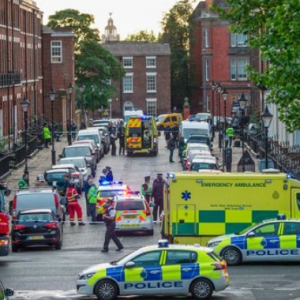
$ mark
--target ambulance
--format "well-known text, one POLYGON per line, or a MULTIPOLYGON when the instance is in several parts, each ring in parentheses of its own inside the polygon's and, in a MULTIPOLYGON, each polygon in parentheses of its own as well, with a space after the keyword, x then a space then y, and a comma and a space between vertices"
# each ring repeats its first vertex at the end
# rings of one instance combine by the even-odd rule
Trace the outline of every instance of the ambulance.
POLYGON ((169 189, 164 192, 164 216, 162 232, 163 236, 173 243, 188 244, 201 243, 199 244, 204 245, 212 238, 226 234, 231 234, 240 232, 250 226, 267 219, 275 218, 280 214, 285 214, 287 218, 300 218, 300 182, 296 180, 288 178, 287 174, 281 173, 277 170, 269 169, 261 173, 238 173, 208 172, 198 173, 194 172, 172 173, 168 173, 169 189))
POLYGON ((158 153, 158 132, 154 118, 151 116, 144 116, 140 117, 133 117, 129 118, 125 128, 125 147, 128 156, 140 153, 141 154, 147 154, 156 156, 158 153))

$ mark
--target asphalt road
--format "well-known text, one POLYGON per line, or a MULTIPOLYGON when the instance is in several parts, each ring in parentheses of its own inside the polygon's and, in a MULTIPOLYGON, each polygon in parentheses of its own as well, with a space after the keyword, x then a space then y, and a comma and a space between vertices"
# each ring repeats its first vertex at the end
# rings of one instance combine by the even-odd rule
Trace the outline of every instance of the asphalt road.
MULTIPOLYGON (((47 248, 39 248, 22 250, 17 253, 12 253, 7 257, 0 257, 0 276, 5 286, 15 289, 15 296, 10 299, 28 299, 32 300, 41 299, 45 300, 60 299, 75 299, 86 300, 95 298, 76 295, 75 285, 78 272, 91 265, 104 262, 112 261, 143 246, 156 243, 159 238, 159 225, 155 225, 155 233, 153 237, 145 236, 133 236, 127 235, 120 238, 125 247, 121 254, 114 251, 115 245, 111 244, 110 253, 100 253, 103 241, 105 229, 104 224, 94 226, 88 225, 81 227, 70 227, 66 223, 64 231, 64 240, 63 249, 59 251, 47 248)), ((299 271, 300 263, 278 264, 245 264, 241 266, 228 268, 231 281, 230 287, 222 292, 213 294, 212 300, 230 300, 236 299, 253 300, 300 300, 300 286, 299 271)), ((179 163, 168 164, 168 154, 162 140, 159 157, 133 157, 119 156, 113 157, 108 155, 98 164, 98 176, 104 166, 111 166, 114 172, 115 180, 122 180, 134 189, 139 189, 145 175, 151 175, 152 179, 156 177, 156 173, 180 170, 179 163)), ((125 297, 123 298, 148 299, 156 299, 153 297, 125 297)), ((177 299, 174 297, 157 297, 157 299, 177 299)), ((182 299, 187 297, 176 297, 182 299)))

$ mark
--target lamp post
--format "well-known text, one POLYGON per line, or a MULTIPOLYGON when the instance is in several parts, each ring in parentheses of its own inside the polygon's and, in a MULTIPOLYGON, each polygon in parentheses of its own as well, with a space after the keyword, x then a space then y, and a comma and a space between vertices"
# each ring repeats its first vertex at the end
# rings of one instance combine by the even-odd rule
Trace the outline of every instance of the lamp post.
POLYGON ((216 89, 218 96, 218 115, 217 119, 218 126, 219 128, 220 122, 221 109, 220 104, 220 95, 222 91, 222 86, 218 83, 217 82, 216 89))
POLYGON ((226 129, 226 106, 228 95, 228 93, 225 87, 222 92, 222 95, 224 103, 224 133, 226 129))
POLYGON ((110 120, 112 117, 112 99, 108 99, 108 101, 110 105, 110 120))
POLYGON ((268 129, 272 121, 273 116, 269 111, 267 104, 263 113, 261 116, 265 130, 265 157, 266 169, 268 169, 268 129))
POLYGON ((71 123, 72 115, 72 109, 71 100, 71 96, 73 91, 73 87, 71 83, 70 83, 68 88, 69 100, 69 119, 71 123))
POLYGON ((82 118, 84 118, 84 99, 83 94, 85 90, 85 86, 83 85, 81 85, 79 89, 81 94, 81 101, 82 101, 81 105, 82 103, 81 108, 82 114, 82 118))
POLYGON ((50 98, 51 102, 51 140, 52 148, 51 152, 52 160, 52 165, 55 165, 56 163, 56 152, 54 142, 55 144, 54 133, 54 119, 53 121, 54 113, 54 102, 56 97, 56 93, 54 92, 53 88, 52 88, 49 93, 50 98))
POLYGON ((29 174, 27 162, 27 137, 28 119, 28 111, 29 101, 24 97, 22 101, 21 100, 21 104, 23 111, 24 115, 25 137, 24 135, 25 150, 25 165, 24 172, 25 174, 29 174))
POLYGON ((95 86, 93 85, 91 86, 92 92, 92 117, 94 120, 94 108, 95 110, 94 105, 94 98, 95 86))
POLYGON ((213 139, 215 135, 215 120, 214 116, 215 112, 214 109, 215 111, 215 103, 214 96, 215 92, 214 94, 217 85, 216 85, 213 80, 211 84, 210 87, 211 85, 212 95, 212 106, 211 104, 212 110, 212 123, 213 129, 212 127, 213 131, 213 139))
MULTIPOLYGON (((238 100, 242 115, 241 120, 241 126, 242 132, 241 136, 242 140, 242 155, 244 155, 244 126, 245 120, 244 116, 247 100, 244 95, 244 93, 242 93, 242 94, 239 100, 238 100)), ((245 172, 245 163, 243 158, 242 161, 242 171, 245 172)))

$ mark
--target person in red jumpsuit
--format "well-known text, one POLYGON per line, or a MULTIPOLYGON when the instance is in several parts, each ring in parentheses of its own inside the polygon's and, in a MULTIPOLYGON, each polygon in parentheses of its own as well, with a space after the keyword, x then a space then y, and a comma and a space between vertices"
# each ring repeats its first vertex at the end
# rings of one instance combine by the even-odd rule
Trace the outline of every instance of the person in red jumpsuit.
POLYGON ((77 214, 78 224, 80 226, 85 225, 85 224, 82 220, 82 209, 78 201, 79 198, 80 200, 80 197, 75 186, 75 182, 73 181, 69 181, 69 185, 66 192, 66 196, 68 203, 68 208, 70 216, 70 224, 71 226, 75 226, 76 224, 74 221, 75 216, 75 212, 77 214))

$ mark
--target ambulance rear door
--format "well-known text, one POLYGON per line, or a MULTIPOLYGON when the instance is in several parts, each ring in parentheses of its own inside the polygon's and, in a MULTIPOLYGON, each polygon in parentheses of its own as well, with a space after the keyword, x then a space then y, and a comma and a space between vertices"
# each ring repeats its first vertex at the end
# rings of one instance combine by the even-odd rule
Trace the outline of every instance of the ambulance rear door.
POLYGON ((178 204, 176 207, 176 221, 175 225, 173 229, 173 235, 182 236, 191 236, 198 235, 198 227, 196 213, 196 205, 192 204, 178 204))
POLYGON ((291 210, 290 217, 295 218, 300 218, 300 190, 298 189, 293 188, 292 190, 291 188, 291 210))
POLYGON ((132 149, 141 149, 142 147, 142 123, 140 118, 130 118, 128 121, 128 131, 126 139, 126 142, 127 148, 132 149))

